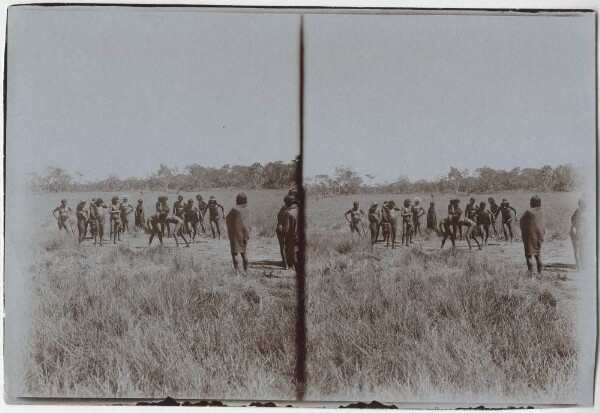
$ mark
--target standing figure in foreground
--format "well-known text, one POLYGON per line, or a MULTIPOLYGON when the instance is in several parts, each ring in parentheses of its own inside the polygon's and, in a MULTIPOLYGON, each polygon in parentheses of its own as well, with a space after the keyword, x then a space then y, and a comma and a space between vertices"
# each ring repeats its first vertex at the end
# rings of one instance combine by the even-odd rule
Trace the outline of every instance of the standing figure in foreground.
POLYGON ((521 218, 520 223, 521 232, 523 241, 528 272, 532 274, 532 256, 535 258, 537 267, 537 272, 542 273, 541 247, 544 240, 544 225, 543 214, 541 208, 541 201, 540 197, 536 195, 531 198, 530 203, 530 208, 525 212, 521 218))
POLYGON ((436 230, 438 225, 437 220, 437 213, 435 207, 435 202, 431 200, 427 213, 427 229, 432 231, 436 230))
POLYGON ((500 205, 499 212, 501 216, 503 232, 506 240, 507 242, 510 234, 510 242, 513 243, 514 230, 514 226, 517 214, 517 212, 509 203, 506 199, 503 199, 500 205))
POLYGON ((142 199, 138 199, 134 217, 135 221, 135 226, 138 228, 144 228, 145 224, 145 213, 142 199))
POLYGON ((67 223, 69 219, 69 215, 72 211, 70 207, 67 206, 67 200, 62 198, 61 204, 52 211, 53 215, 57 221, 59 230, 64 229, 68 233, 70 232, 68 228, 66 223, 67 223), (57 217, 56 212, 59 212, 57 217))
POLYGON ((128 221, 128 217, 134 210, 133 206, 128 202, 128 198, 127 196, 123 196, 123 200, 120 205, 120 216, 122 228, 122 231, 125 232, 125 231, 129 232, 128 221))
POLYGON ((82 200, 78 204, 76 208, 76 213, 78 232, 78 239, 80 244, 84 240, 87 232, 87 228, 89 219, 89 211, 85 208, 86 202, 82 200))
POLYGON ((231 250, 231 254, 234 268, 237 272, 239 269, 237 255, 241 254, 244 272, 247 273, 249 264, 247 256, 247 244, 250 237, 250 230, 251 232, 249 210, 247 206, 247 196, 243 193, 239 193, 236 197, 236 205, 230 210, 225 219, 231 250))
POLYGON ((103 244, 104 227, 105 221, 105 217, 103 209, 108 208, 104 202, 102 198, 97 198, 94 203, 90 204, 90 220, 92 223, 94 231, 94 242, 95 246, 99 237, 99 245, 102 246, 103 244))
POLYGON ((219 223, 220 218, 218 210, 220 208, 222 212, 223 219, 225 219, 224 209, 217 201, 214 196, 210 196, 209 201, 207 207, 209 214, 209 219, 213 238, 216 238, 216 234, 220 239, 221 235, 219 223))
POLYGON ((389 232, 388 236, 386 240, 386 248, 389 248, 390 244, 390 237, 393 250, 395 248, 395 244, 397 229, 397 218, 400 208, 398 208, 393 200, 389 200, 386 207, 385 204, 382 210, 382 221, 385 219, 387 222, 387 227, 389 232))
POLYGON ((359 208, 359 202, 354 201, 352 209, 350 209, 344 214, 347 221, 349 222, 350 226, 351 234, 355 231, 361 236, 361 232, 358 225, 362 225, 362 218, 364 214, 363 210, 359 208))
POLYGON ((576 268, 578 271, 582 269, 582 257, 585 258, 585 251, 582 251, 585 241, 583 240, 584 232, 584 215, 586 208, 585 202, 583 198, 580 198, 578 202, 578 207, 573 214, 571 218, 571 226, 569 234, 572 242, 576 268))
POLYGON ((426 214, 425 210, 420 204, 420 198, 415 198, 414 203, 412 207, 412 217, 413 231, 414 235, 422 235, 421 230, 421 224, 420 220, 422 216, 426 214))
POLYGON ((368 215, 369 225, 371 240, 371 245, 375 244, 379 235, 379 228, 381 219, 381 215, 378 209, 378 203, 372 203, 368 211, 368 215))
POLYGON ((109 239, 113 239, 113 244, 114 242, 116 245, 117 237, 120 242, 120 235, 122 228, 121 217, 121 213, 119 204, 119 200, 118 196, 114 196, 111 200, 111 204, 109 208, 110 222, 110 232, 109 239))
POLYGON ((412 245, 413 221, 413 214, 410 199, 405 199, 401 212, 402 224, 402 238, 401 245, 409 245, 409 240, 412 245))

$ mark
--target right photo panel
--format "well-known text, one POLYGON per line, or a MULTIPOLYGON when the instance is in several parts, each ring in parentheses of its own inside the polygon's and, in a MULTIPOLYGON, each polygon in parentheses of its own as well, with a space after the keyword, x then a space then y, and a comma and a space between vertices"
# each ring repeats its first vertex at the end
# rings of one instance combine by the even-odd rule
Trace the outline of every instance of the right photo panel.
POLYGON ((567 404, 592 405, 596 338, 596 160, 595 13, 462 13, 436 15, 306 14, 303 21, 304 73, 304 99, 303 182, 305 193, 307 307, 307 401, 376 401, 394 403, 517 405, 567 404))

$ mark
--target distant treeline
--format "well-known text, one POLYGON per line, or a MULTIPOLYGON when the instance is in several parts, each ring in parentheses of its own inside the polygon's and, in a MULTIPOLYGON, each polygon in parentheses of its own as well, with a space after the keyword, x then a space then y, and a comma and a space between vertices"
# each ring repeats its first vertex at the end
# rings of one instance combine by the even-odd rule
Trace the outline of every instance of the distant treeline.
POLYGON ((310 195, 320 196, 365 193, 425 193, 432 194, 455 193, 487 193, 503 191, 533 191, 537 192, 552 191, 572 191, 578 189, 583 181, 580 171, 572 165, 568 164, 554 167, 547 165, 541 168, 514 168, 509 171, 490 168, 485 166, 472 171, 451 167, 448 174, 432 180, 422 180, 412 181, 402 174, 395 182, 382 184, 371 184, 376 177, 371 174, 367 174, 362 177, 351 167, 343 166, 337 167, 333 176, 321 175, 304 179, 305 192, 310 195))
POLYGON ((93 191, 109 192, 114 191, 188 191, 218 188, 271 189, 289 188, 296 184, 299 156, 287 163, 282 161, 270 162, 265 164, 255 163, 250 166, 234 165, 225 165, 219 168, 207 167, 196 164, 186 166, 181 171, 176 167, 171 167, 161 164, 156 172, 144 178, 138 178, 134 177, 122 179, 112 173, 102 180, 88 181, 82 182, 84 176, 78 172, 72 173, 60 166, 53 166, 47 167, 43 175, 33 173, 29 182, 29 189, 34 192, 62 192, 93 191))

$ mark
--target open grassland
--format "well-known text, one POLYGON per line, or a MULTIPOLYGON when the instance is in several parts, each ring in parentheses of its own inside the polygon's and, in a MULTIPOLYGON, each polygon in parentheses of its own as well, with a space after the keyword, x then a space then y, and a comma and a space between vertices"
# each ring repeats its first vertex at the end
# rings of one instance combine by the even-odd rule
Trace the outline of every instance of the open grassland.
MULTIPOLYGON (((549 239, 544 248, 554 252, 545 256, 548 266, 541 277, 527 277, 521 242, 512 244, 495 240, 481 251, 468 251, 464 241, 458 241, 458 248, 439 251, 440 240, 434 233, 417 239, 413 246, 387 250, 383 245, 371 246, 366 238, 352 237, 343 215, 350 207, 354 197, 312 199, 308 201, 307 265, 308 281, 307 318, 308 322, 309 400, 375 400, 393 402, 445 401, 502 402, 518 400, 531 403, 569 401, 576 389, 576 372, 579 367, 575 320, 577 288, 565 285, 563 268, 571 261, 568 238, 569 219, 578 198, 573 194, 541 194, 546 216, 550 215, 549 239)), ((507 197, 521 215, 527 206, 530 194, 495 194, 496 199, 507 197)), ((409 196, 383 196, 356 196, 366 213, 370 200, 393 199, 397 202, 409 196)), ((443 217, 446 199, 436 199, 439 217, 443 217)))
MULTIPOLYGON (((24 362, 24 395, 42 397, 160 397, 224 399, 292 399, 294 395, 294 274, 263 263, 279 261, 277 242, 272 236, 283 191, 247 191, 255 230, 249 244, 249 255, 252 267, 247 276, 237 276, 232 272, 228 241, 204 237, 189 248, 175 248, 173 239, 165 239, 165 247, 145 248, 148 236, 139 230, 125 236, 123 242, 117 245, 94 246, 89 239, 79 245, 73 236, 58 232, 53 218, 44 219, 36 232, 38 239, 23 258, 29 261, 27 355, 24 362), (259 261, 253 252, 258 249, 264 254, 259 261)), ((100 196, 109 199, 111 194, 63 194, 59 196, 31 195, 36 210, 50 210, 65 196, 73 206, 77 200, 100 196)), ((227 211, 233 204, 236 191, 214 191, 227 211)), ((154 206, 157 194, 144 194, 146 207, 154 206)), ((132 204, 138 199, 129 194, 132 204)))

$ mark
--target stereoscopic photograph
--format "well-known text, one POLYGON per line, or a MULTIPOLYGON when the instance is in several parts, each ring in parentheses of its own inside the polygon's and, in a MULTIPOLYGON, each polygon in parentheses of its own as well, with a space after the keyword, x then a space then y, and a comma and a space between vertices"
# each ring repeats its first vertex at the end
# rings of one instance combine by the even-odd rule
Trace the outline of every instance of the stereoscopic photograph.
POLYGON ((596 140, 594 14, 493 14, 477 15, 313 15, 304 17, 306 61, 304 168, 306 207, 308 371, 310 379, 307 398, 319 400, 375 400, 382 401, 472 403, 591 404, 595 355, 595 250, 595 150, 596 140))
POLYGON ((596 347, 596 17, 593 11, 532 12, 467 10, 329 9, 19 5, 8 8, 5 85, 5 398, 8 403, 138 403, 165 399, 241 406, 272 401, 275 405, 334 407, 374 402, 401 407, 592 406, 596 347))
POLYGON ((91 7, 22 7, 9 9, 7 121, 7 213, 6 288, 8 305, 7 324, 11 394, 23 397, 241 399, 289 400, 294 398, 295 253, 298 226, 297 165, 300 145, 298 131, 298 15, 91 7))

